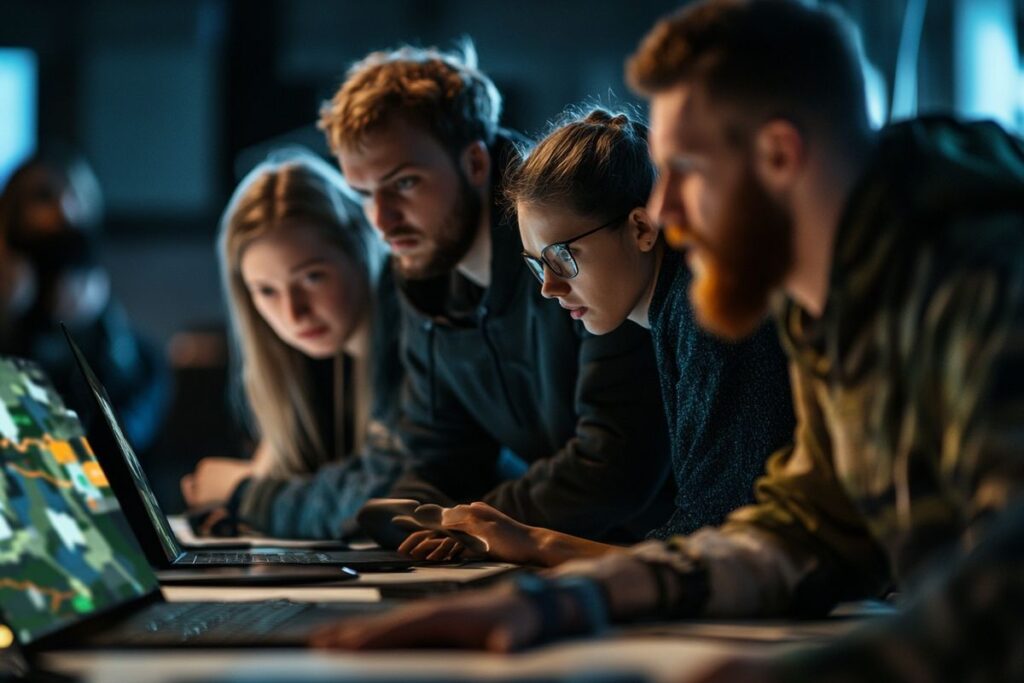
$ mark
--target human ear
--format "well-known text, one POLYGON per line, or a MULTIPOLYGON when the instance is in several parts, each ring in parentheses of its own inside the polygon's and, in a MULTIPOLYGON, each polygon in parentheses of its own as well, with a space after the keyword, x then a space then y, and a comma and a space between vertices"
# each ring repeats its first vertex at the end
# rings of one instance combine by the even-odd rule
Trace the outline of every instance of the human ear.
POLYGON ((478 140, 471 143, 464 148, 460 156, 460 165, 463 173, 469 183, 475 187, 485 186, 490 181, 491 160, 489 151, 483 141, 478 140))
POLYGON ((629 215, 630 226, 629 226, 630 234, 634 239, 641 252, 647 252, 652 250, 657 240, 659 229, 646 207, 637 207, 632 210, 629 215))
POLYGON ((754 136, 753 155, 753 163, 756 174, 767 190, 777 195, 787 194, 796 183, 804 167, 806 158, 806 149, 804 137, 792 122, 780 119, 774 119, 760 127, 754 136))

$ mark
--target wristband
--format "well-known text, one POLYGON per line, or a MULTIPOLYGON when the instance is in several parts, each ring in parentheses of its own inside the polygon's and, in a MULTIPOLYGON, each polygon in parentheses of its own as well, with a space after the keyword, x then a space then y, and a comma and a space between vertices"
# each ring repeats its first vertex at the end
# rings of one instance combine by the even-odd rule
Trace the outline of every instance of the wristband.
POLYGON ((595 579, 581 576, 572 576, 557 579, 555 583, 560 593, 570 595, 579 611, 580 622, 572 631, 572 635, 596 635, 607 630, 609 623, 609 601, 605 587, 601 582, 595 579))
POLYGON ((529 601, 538 613, 540 628, 533 642, 547 642, 560 635, 561 618, 556 592, 553 586, 553 582, 543 579, 533 574, 521 574, 511 579, 518 593, 529 601))
POLYGON ((532 574, 523 574, 512 579, 518 593, 528 600, 538 612, 540 627, 534 643, 547 642, 567 635, 594 635, 605 631, 608 626, 608 601, 604 587, 599 581, 585 577, 567 577, 554 580, 546 580, 532 574), (569 597, 578 611, 578 622, 570 624, 560 602, 563 597, 569 597))

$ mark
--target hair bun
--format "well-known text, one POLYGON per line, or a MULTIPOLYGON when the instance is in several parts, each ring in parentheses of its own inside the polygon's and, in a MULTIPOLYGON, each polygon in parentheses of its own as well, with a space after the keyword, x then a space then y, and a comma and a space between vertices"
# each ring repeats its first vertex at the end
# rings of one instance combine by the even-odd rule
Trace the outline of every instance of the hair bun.
POLYGON ((585 118, 584 123, 601 124, 621 129, 625 128, 634 123, 626 114, 622 113, 614 115, 608 111, 602 108, 593 109, 585 118))

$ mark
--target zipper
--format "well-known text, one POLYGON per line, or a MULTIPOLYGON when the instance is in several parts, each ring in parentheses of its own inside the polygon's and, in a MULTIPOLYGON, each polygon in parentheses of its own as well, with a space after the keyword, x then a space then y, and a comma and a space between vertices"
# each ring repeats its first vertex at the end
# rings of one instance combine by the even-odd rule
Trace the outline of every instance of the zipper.
POLYGON ((427 336, 427 350, 429 407, 431 420, 436 422, 437 418, 436 409, 436 387, 435 336, 435 325, 432 320, 428 320, 422 323, 422 328, 427 336))
POLYGON ((502 369, 501 359, 490 335, 487 328, 487 320, 489 316, 489 308, 485 305, 480 305, 477 310, 477 318, 482 337, 491 357, 501 388, 505 401, 514 420, 520 426, 524 425, 524 420, 517 410, 515 404, 512 400, 502 369))

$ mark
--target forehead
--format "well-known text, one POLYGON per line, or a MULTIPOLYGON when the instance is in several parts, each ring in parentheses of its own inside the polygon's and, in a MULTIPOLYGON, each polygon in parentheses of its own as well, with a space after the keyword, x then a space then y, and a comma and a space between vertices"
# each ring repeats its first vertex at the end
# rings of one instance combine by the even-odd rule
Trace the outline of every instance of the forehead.
POLYGON ((357 187, 370 186, 395 169, 407 165, 428 168, 451 162, 445 149, 433 135, 400 117, 393 117, 369 131, 358 144, 341 150, 338 158, 343 172, 349 183, 357 187))
POLYGON ((249 241, 242 246, 239 258, 239 266, 243 273, 254 277, 275 274, 279 272, 286 273, 295 265, 318 257, 333 257, 337 251, 331 243, 326 239, 322 228, 307 221, 292 220, 249 241))
POLYGON ((535 254, 548 245, 575 237, 581 231, 592 227, 593 220, 579 214, 567 207, 551 204, 542 205, 519 202, 516 208, 517 216, 523 244, 527 251, 535 254))
POLYGON ((658 93, 651 98, 650 105, 651 127, 650 135, 652 154, 660 160, 667 156, 677 154, 700 154, 709 152, 716 147, 721 135, 721 130, 712 111, 706 95, 700 87, 683 83, 658 93))

